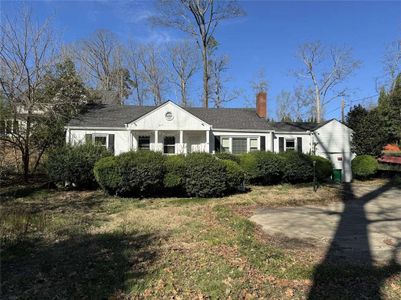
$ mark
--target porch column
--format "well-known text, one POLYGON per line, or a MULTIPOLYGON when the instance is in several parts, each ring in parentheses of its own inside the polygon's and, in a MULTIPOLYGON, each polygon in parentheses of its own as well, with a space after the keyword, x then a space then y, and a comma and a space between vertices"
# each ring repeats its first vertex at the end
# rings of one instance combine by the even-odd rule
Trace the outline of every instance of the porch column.
POLYGON ((155 134, 154 132, 155 136, 154 141, 155 145, 154 149, 155 151, 159 151, 158 140, 158 130, 155 130, 155 134))
POLYGON ((209 153, 210 152, 209 141, 210 136, 210 132, 208 129, 206 132, 206 140, 205 147, 206 145, 205 149, 206 147, 205 151, 206 150, 205 152, 209 153))
POLYGON ((183 137, 183 130, 180 130, 179 133, 179 146, 180 144, 179 148, 180 146, 179 153, 181 154, 185 154, 184 146, 183 137))

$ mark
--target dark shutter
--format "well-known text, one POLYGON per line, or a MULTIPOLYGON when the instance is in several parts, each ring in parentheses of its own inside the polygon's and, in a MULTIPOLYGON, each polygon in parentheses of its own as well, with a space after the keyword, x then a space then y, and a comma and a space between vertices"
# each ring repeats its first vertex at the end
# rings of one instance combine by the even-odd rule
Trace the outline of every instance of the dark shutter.
POLYGON ((281 152, 279 153, 284 152, 284 137, 279 137, 279 152, 281 152))
POLYGON ((301 153, 303 152, 302 147, 302 137, 297 137, 297 150, 300 154, 301 153))
POLYGON ((91 144, 92 142, 92 134, 85 134, 85 143, 87 144, 91 144))
POLYGON ((115 150, 115 135, 113 134, 109 134, 108 137, 109 137, 108 140, 108 150, 114 154, 115 150))
POLYGON ((215 152, 217 153, 221 152, 221 149, 220 136, 215 136, 215 152))
POLYGON ((265 136, 261 136, 260 139, 260 150, 262 151, 266 151, 266 138, 265 136))

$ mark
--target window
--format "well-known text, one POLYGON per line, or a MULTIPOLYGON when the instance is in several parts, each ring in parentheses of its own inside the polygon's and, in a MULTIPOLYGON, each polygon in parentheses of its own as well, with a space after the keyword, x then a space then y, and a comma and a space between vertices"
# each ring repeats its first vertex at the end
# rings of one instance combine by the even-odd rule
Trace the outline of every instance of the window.
POLYGON ((229 148, 230 142, 229 138, 222 138, 221 141, 221 146, 222 152, 229 152, 229 148))
POLYGON ((107 136, 94 136, 94 144, 96 145, 105 146, 103 147, 107 148, 107 136))
POLYGON ((235 154, 239 154, 246 153, 247 151, 247 139, 245 138, 232 138, 232 153, 235 154))
POLYGON ((173 136, 168 136, 164 137, 164 153, 167 154, 174 154, 175 152, 175 137, 173 136))
POLYGON ((256 138, 251 138, 250 141, 250 152, 254 151, 258 151, 258 139, 256 138))
POLYGON ((141 150, 150 150, 150 136, 139 136, 138 139, 138 149, 141 150))
POLYGON ((294 151, 295 149, 295 140, 293 139, 286 139, 286 141, 285 145, 286 151, 294 151))

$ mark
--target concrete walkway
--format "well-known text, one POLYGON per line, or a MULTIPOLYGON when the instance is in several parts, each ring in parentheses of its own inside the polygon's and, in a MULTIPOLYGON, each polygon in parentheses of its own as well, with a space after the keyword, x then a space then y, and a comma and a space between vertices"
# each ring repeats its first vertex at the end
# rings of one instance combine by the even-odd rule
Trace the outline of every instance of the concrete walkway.
POLYGON ((303 239, 310 243, 323 246, 330 250, 330 257, 348 259, 353 261, 357 260, 386 263, 392 259, 401 264, 401 189, 390 186, 382 186, 362 184, 352 184, 344 195, 344 201, 325 206, 311 206, 258 209, 250 219, 261 226, 268 235, 281 234, 290 238, 303 239))

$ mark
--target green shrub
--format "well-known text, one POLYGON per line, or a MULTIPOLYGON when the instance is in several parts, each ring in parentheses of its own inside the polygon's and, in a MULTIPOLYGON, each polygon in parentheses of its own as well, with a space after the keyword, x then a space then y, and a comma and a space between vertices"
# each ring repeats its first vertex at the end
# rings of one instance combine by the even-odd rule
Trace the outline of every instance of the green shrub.
POLYGON ((324 180, 328 178, 332 175, 333 167, 333 166, 330 160, 327 159, 319 156, 312 155, 309 157, 313 160, 311 161, 316 161, 316 166, 315 164, 316 172, 316 176, 319 181, 320 181, 324 180))
POLYGON ((50 152, 47 161, 47 169, 49 177, 51 180, 57 183, 69 183, 78 188, 93 188, 97 186, 93 170, 95 164, 99 159, 112 155, 105 147, 88 144, 83 145, 73 146, 68 145, 50 152))
POLYGON ((229 191, 233 191, 238 190, 243 183, 245 179, 245 173, 241 167, 235 162, 231 160, 221 160, 221 162, 225 165, 226 169, 226 178, 227 188, 229 191))
POLYGON ((362 155, 354 158, 351 163, 353 175, 357 178, 365 179, 374 176, 375 175, 378 169, 378 163, 375 157, 368 155, 362 155))
POLYGON ((246 172, 247 180, 255 184, 271 184, 279 182, 282 178, 283 160, 280 155, 270 152, 256 151, 241 155, 240 160, 240 165, 245 172, 246 172))
POLYGON ((235 162, 239 164, 240 162, 240 157, 237 155, 235 155, 230 153, 224 152, 220 152, 222 153, 216 153, 215 156, 220 159, 225 160, 230 160, 235 162))
POLYGON ((211 154, 203 153, 194 153, 187 155, 186 160, 186 173, 185 189, 188 195, 199 197, 211 197, 224 195, 227 190, 226 175, 227 177, 226 167, 223 163, 211 154))
POLYGON ((164 178, 164 188, 174 190, 174 192, 179 193, 183 191, 185 180, 185 169, 186 171, 185 162, 185 157, 182 155, 176 155, 172 156, 168 156, 165 161, 165 165, 166 171, 164 178))
POLYGON ((313 167, 312 160, 309 156, 293 151, 281 153, 279 154, 284 160, 283 177, 283 181, 291 183, 295 183, 308 182, 313 180, 313 167))
POLYGON ((165 158, 161 153, 150 151, 141 151, 135 152, 131 151, 120 155, 117 158, 119 173, 120 171, 121 181, 116 191, 118 195, 129 196, 144 196, 159 193, 163 188, 163 182, 165 170, 165 163, 164 165, 165 158))
POLYGON ((102 189, 106 191, 110 194, 115 194, 117 190, 121 183, 121 175, 119 171, 118 161, 117 157, 112 156, 106 157, 101 159, 95 163, 94 169, 94 173, 96 180, 102 189))

